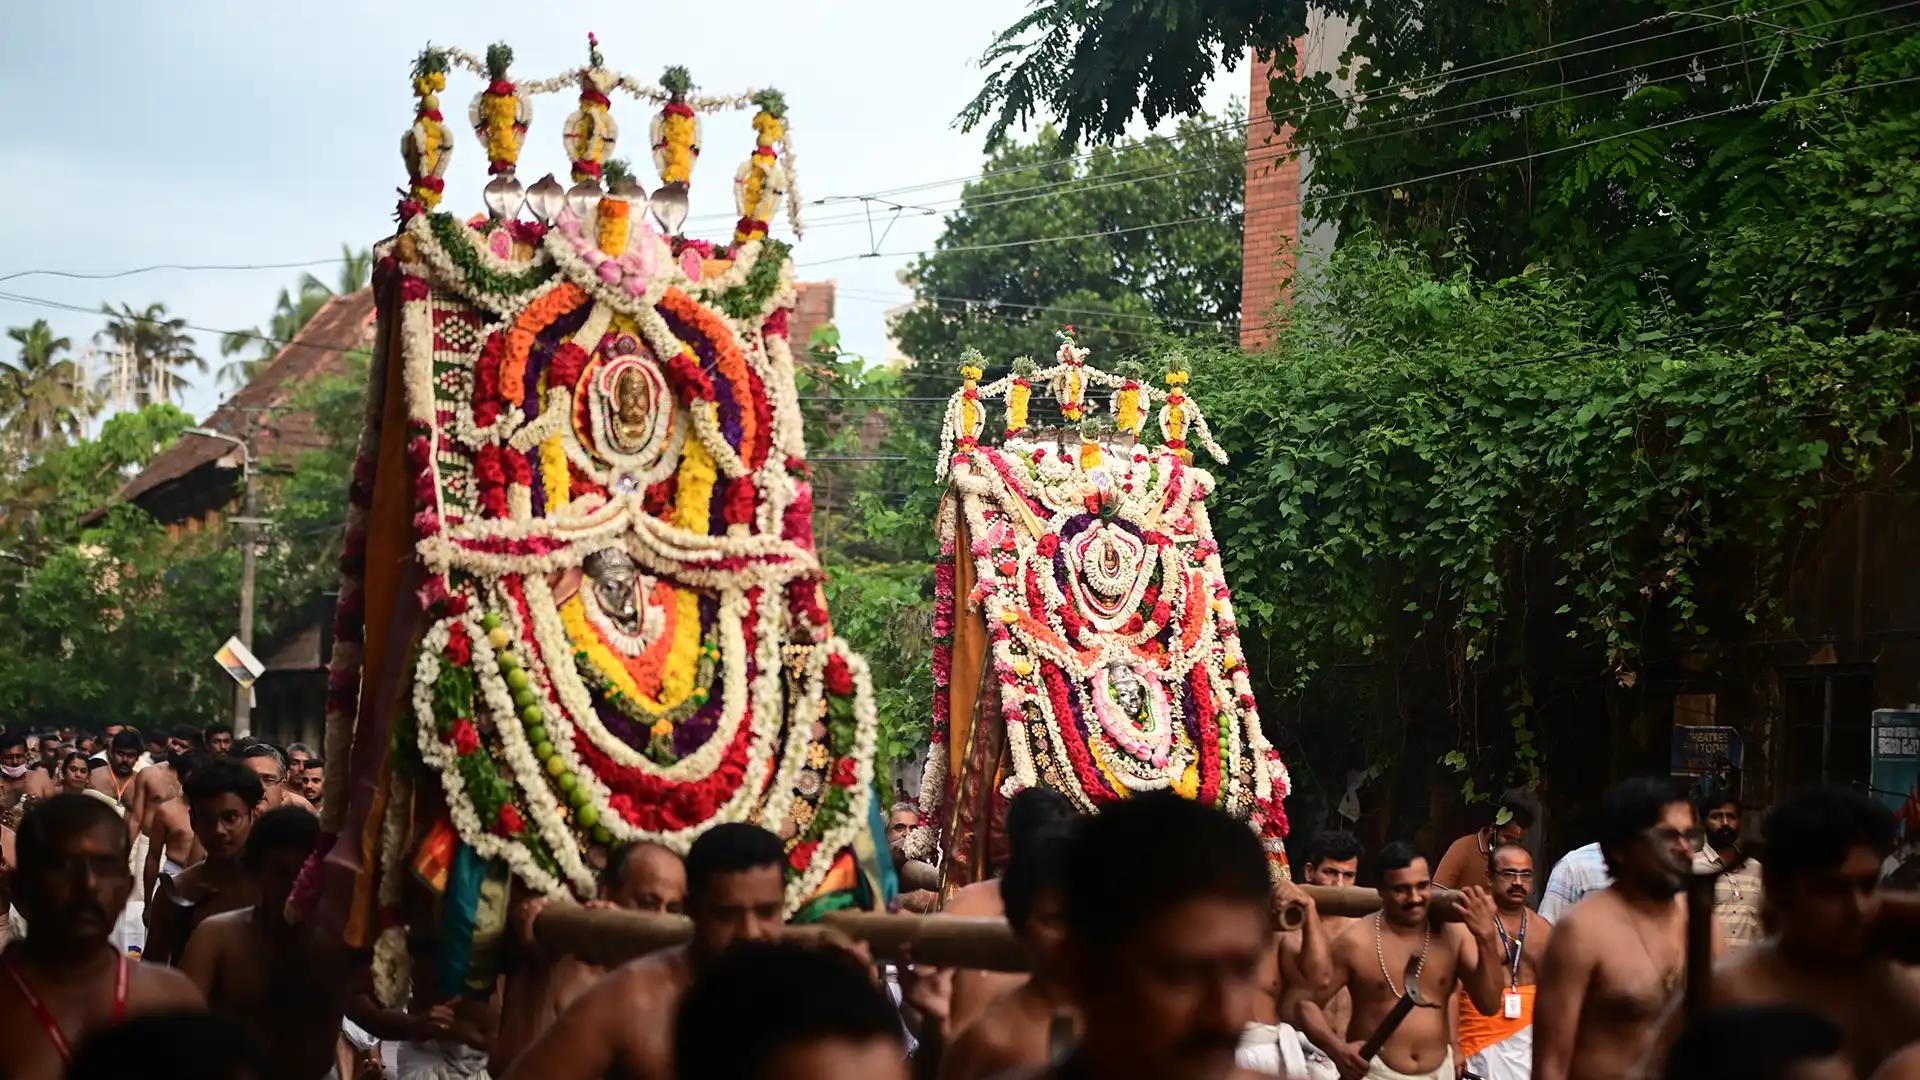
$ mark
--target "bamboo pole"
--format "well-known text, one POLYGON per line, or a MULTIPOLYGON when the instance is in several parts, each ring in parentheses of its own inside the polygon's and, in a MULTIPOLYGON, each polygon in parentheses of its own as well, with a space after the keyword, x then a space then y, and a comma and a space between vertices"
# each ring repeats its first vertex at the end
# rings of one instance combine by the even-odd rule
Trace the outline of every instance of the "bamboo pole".
MULTIPOLYGON (((827 929, 867 944, 874 959, 896 962, 909 959, 928 965, 998 971, 1025 971, 1028 967, 1025 947, 1012 933, 1004 919, 843 911, 828 915, 821 923, 787 928, 790 936, 818 939, 827 929)), ((552 952, 573 954, 593 964, 613 966, 657 950, 687 943, 692 937, 691 923, 685 916, 652 914, 614 909, 587 909, 571 904, 551 904, 535 920, 534 933, 539 945, 552 952)), ((1380 909, 1378 893, 1357 887, 1302 886, 1323 916, 1360 917, 1380 909)), ((1454 904, 1457 893, 1436 888, 1430 907, 1436 921, 1458 919, 1454 904)), ((1303 918, 1298 907, 1279 912, 1280 929, 1298 928, 1303 918)))

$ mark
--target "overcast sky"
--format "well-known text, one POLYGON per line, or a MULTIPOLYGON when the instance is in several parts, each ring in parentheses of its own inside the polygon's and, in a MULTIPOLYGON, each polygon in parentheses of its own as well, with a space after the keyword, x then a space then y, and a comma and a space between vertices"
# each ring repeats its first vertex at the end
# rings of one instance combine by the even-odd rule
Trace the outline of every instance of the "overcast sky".
MULTIPOLYGON (((121 2, 11 4, 0 48, 0 174, 10 199, 0 223, 0 278, 29 269, 108 272, 156 264, 282 263, 337 257, 342 241, 365 247, 389 232, 396 187, 406 180, 397 145, 411 117, 408 66, 428 40, 479 52, 502 38, 516 49, 515 75, 539 79, 583 62, 587 31, 599 34, 608 65, 652 83, 665 64, 684 63, 708 93, 775 85, 787 94, 803 192, 810 200, 964 177, 981 168, 981 137, 954 129, 951 119, 979 87, 978 55, 994 34, 1026 9, 1021 0, 795 3, 495 3, 141 3, 121 2)), ((29 275, 0 283, 1 290, 95 308, 102 302, 162 303, 194 324, 221 329, 265 325, 275 296, 300 270, 150 273, 102 282, 29 275)), ((884 343, 883 310, 907 298, 894 276, 909 260, 901 257, 807 265, 869 250, 868 230, 848 204, 808 207, 817 222, 795 252, 802 280, 833 279, 839 283, 838 319, 847 347, 878 358, 884 343)), ((725 112, 706 117, 702 161, 696 166, 690 233, 717 237, 731 233, 731 175, 753 145, 748 114, 725 112)), ((479 78, 455 71, 442 107, 456 142, 444 209, 479 212, 486 163, 464 118, 479 78)), ((519 174, 528 184, 550 170, 566 180, 558 132, 573 96, 540 95, 519 174)), ((651 109, 617 94, 612 111, 623 132, 618 154, 632 159, 648 187, 655 183, 646 136, 651 109)), ((0 327, 44 317, 80 347, 101 327, 101 317, 0 301, 0 327)), ((938 216, 902 216, 880 246, 889 253, 925 248, 939 235, 938 216)), ((210 373, 184 397, 187 409, 203 416, 219 398, 210 373)), ((1243 64, 1213 87, 1210 106, 1245 97, 1243 64)), ((944 211, 960 193, 952 184, 897 197, 944 211)), ((200 334, 201 353, 219 367, 216 335, 200 334)), ((320 264, 312 272, 330 282, 338 268, 320 264)))

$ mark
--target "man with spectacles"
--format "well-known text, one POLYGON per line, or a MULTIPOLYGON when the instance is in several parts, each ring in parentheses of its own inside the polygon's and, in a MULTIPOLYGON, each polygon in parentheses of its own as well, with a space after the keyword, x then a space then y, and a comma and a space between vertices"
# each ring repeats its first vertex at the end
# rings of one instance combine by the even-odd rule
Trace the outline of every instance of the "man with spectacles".
POLYGON ((1495 927, 1506 951, 1501 1009, 1491 1014, 1481 1013, 1465 994, 1456 994, 1456 1060, 1466 1061, 1466 1073, 1489 1080, 1526 1080, 1532 1073, 1533 1016, 1539 967, 1551 936, 1551 922, 1529 910, 1526 903, 1533 890, 1534 872, 1531 852, 1517 844, 1495 846, 1488 859, 1496 912, 1495 927))
POLYGON ((1672 780, 1662 776, 1624 780, 1608 791, 1602 802, 1600 847, 1614 884, 1587 896, 1564 915, 1543 955, 1535 1013, 1533 1074, 1541 1080, 1613 1078, 1631 1074, 1654 1041, 1656 1018, 1681 988, 1685 974, 1687 912, 1682 895, 1698 833, 1692 806, 1672 780))
POLYGON ((265 794, 263 813, 289 804, 313 812, 313 807, 305 798, 287 785, 285 771, 279 750, 264 742, 248 745, 239 755, 244 764, 258 776, 265 794))

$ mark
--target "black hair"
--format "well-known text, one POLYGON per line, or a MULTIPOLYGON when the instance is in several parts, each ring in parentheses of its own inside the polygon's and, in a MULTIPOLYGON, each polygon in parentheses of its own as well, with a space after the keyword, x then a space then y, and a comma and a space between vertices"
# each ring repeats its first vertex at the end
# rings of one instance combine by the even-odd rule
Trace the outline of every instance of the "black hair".
POLYGON ((26 731, 14 729, 0 730, 0 750, 5 750, 17 746, 25 747, 27 739, 26 731))
POLYGON ((65 753, 60 760, 58 768, 63 772, 69 760, 77 757, 87 764, 89 771, 92 769, 91 759, 85 754, 76 750, 65 753))
POLYGON ((307 759, 304 768, 307 770, 320 769, 324 769, 326 765, 325 759, 318 756, 312 756, 307 759))
POLYGON ((1813 1012, 1793 1006, 1770 1005, 1724 1008, 1712 1011, 1686 1027, 1668 1054, 1665 1076, 1671 1080, 1786 1080, 1800 1064, 1840 1054, 1843 1036, 1833 1023, 1813 1012))
POLYGON ((1061 793, 1050 788, 1037 787, 1024 789, 1013 796, 1008 805, 1004 820, 1004 830, 1008 843, 1009 857, 1028 839, 1050 823, 1070 819, 1078 816, 1073 804, 1061 793))
POLYGON ((117 838, 123 860, 130 854, 125 823, 113 807, 106 802, 85 793, 63 792, 38 800, 21 819, 16 832, 15 860, 18 874, 29 879, 51 855, 51 850, 60 840, 92 828, 110 826, 117 838))
POLYGON ((231 794, 239 798, 244 805, 250 808, 258 805, 264 800, 264 788, 258 776, 249 768, 236 759, 223 756, 208 759, 202 767, 183 782, 184 793, 190 805, 226 794, 231 794))
POLYGON ((904 1060, 906 1052, 898 1012, 885 992, 875 986, 866 969, 842 952, 792 943, 743 942, 729 949, 705 966, 683 997, 674 1026, 675 1075, 682 1078, 728 1077, 732 1080, 755 1080, 768 1074, 784 1052, 816 1040, 891 1040, 904 1060), (751 1025, 741 1026, 742 1016, 755 1018, 751 1025))
POLYGON ((1854 846, 1867 846, 1883 857, 1896 845, 1896 823, 1892 812, 1866 795, 1844 787, 1818 785, 1789 794, 1769 810, 1760 826, 1766 858, 1762 865, 1763 876, 1770 882, 1787 882, 1805 873, 1837 867, 1854 846))
POLYGON ((242 864, 248 871, 258 871, 270 854, 282 850, 295 850, 304 855, 312 851, 319 836, 319 819, 310 811, 300 806, 282 806, 264 814, 254 823, 242 852, 242 864))
POLYGON ((187 725, 177 725, 170 734, 170 738, 178 739, 196 744, 200 744, 204 740, 202 731, 187 725))
POLYGON ((1386 844, 1376 856, 1376 874, 1382 881, 1389 872, 1409 867, 1413 861, 1427 857, 1412 845, 1404 841, 1393 841, 1386 844))
POLYGON ((606 864, 599 876, 599 883, 602 888, 610 892, 619 888, 626 878, 627 866, 634 855, 644 848, 653 847, 672 854, 671 849, 655 841, 640 840, 620 844, 611 851, 606 864))
POLYGON ((217 1013, 179 1011, 139 1015, 90 1033, 82 1042, 64 1075, 67 1080, 176 1080, 185 1076, 210 1080, 262 1080, 276 1072, 257 1037, 248 1027, 217 1013))
POLYGON ((180 755, 173 755, 170 759, 178 780, 184 785, 190 777, 207 768, 215 760, 201 749, 180 755))
POLYGON ((1645 831, 1658 823, 1666 806, 1686 801, 1680 788, 1670 777, 1644 776, 1626 779, 1609 788, 1601 800, 1598 842, 1609 873, 1617 877, 1619 873, 1618 856, 1645 831))
POLYGON ((233 730, 230 724, 222 721, 216 721, 206 724, 202 731, 203 739, 209 740, 213 737, 220 734, 233 735, 233 730))
POLYGON ((1339 829, 1323 829, 1313 835, 1306 845, 1303 865, 1318 866, 1330 861, 1345 861, 1358 858, 1362 852, 1362 845, 1358 838, 1350 831, 1339 829))
POLYGON ((1024 932, 1034 904, 1041 894, 1062 889, 1067 861, 1075 831, 1075 820, 1052 822, 1033 835, 1010 857, 1001 885, 1006 919, 1016 933, 1024 932))
POLYGON ((129 727, 123 729, 114 735, 109 745, 110 751, 125 751, 129 750, 139 752, 145 750, 145 740, 137 730, 129 727))
POLYGON ((1524 829, 1531 829, 1539 817, 1539 802, 1531 791, 1523 788, 1509 789, 1501 796, 1498 808, 1509 813, 1509 819, 1524 829))
POLYGON ((1064 894, 1068 933, 1098 953, 1127 940, 1149 920, 1182 902, 1201 897, 1243 900, 1266 907, 1271 885, 1266 859, 1259 842, 1245 824, 1219 810, 1162 790, 1133 797, 1109 806, 1083 823, 1068 853, 1064 894))
POLYGON ((786 860, 784 845, 778 836, 761 827, 743 822, 730 822, 711 827, 693 843, 685 858, 688 895, 701 895, 715 876, 769 866, 782 867, 786 860))

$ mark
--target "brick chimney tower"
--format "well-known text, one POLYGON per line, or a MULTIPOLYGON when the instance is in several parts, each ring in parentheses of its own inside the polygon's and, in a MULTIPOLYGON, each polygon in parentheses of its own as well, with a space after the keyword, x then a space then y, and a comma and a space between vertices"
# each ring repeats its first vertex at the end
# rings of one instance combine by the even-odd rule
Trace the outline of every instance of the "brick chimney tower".
POLYGON ((1266 109, 1269 82, 1274 66, 1249 57, 1249 122, 1246 135, 1246 183, 1243 234, 1243 271, 1240 346, 1256 350, 1271 342, 1271 324, 1279 307, 1286 302, 1300 236, 1301 169, 1298 157, 1284 155, 1293 129, 1274 125, 1266 109))

